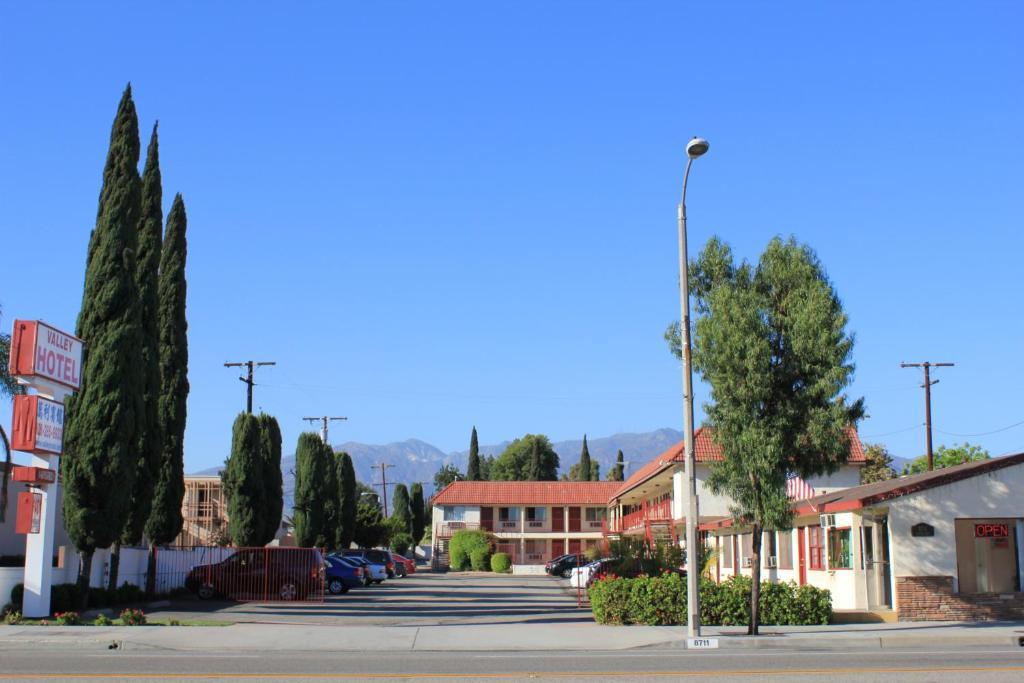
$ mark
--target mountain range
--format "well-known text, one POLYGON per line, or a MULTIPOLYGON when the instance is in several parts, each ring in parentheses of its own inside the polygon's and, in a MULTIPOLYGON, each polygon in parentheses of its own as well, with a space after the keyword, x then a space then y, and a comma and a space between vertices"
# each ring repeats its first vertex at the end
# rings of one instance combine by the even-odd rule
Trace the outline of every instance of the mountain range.
MULTIPOLYGON (((347 442, 333 445, 335 452, 346 451, 351 456, 358 480, 368 484, 379 484, 381 480, 380 463, 390 465, 386 471, 390 497, 391 483, 403 483, 408 486, 415 482, 422 483, 425 496, 433 494, 433 477, 442 466, 453 464, 461 471, 465 472, 469 450, 446 453, 423 440, 409 439, 404 441, 380 445, 347 442)), ((599 463, 602 480, 614 464, 619 450, 623 451, 626 464, 625 472, 627 477, 638 468, 683 438, 682 432, 667 427, 643 433, 622 433, 604 437, 588 438, 588 449, 592 459, 599 463)), ((567 472, 570 466, 578 461, 583 439, 554 442, 552 445, 560 460, 560 472, 567 472)), ((290 455, 282 458, 286 515, 291 509, 293 500, 295 455, 290 455)), ((511 442, 505 441, 497 444, 480 446, 480 455, 499 456, 511 442)), ((218 474, 223 467, 214 467, 195 473, 199 475, 218 474)))

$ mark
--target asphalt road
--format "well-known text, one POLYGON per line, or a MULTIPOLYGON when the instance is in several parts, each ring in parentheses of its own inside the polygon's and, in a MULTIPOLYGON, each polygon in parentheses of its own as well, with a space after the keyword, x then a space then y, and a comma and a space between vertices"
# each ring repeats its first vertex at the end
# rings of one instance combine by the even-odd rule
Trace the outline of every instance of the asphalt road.
POLYGON ((104 652, 48 649, 41 651, 0 652, 0 681, 62 680, 147 681, 201 681, 234 680, 275 682, 385 680, 401 681, 415 679, 530 681, 545 680, 572 681, 620 680, 639 681, 689 680, 742 681, 758 680, 851 682, 886 681, 1019 681, 1024 680, 1024 649, 990 648, 984 650, 847 652, 755 651, 686 652, 673 649, 656 649, 622 652, 593 652, 486 654, 453 653, 325 654, 320 653, 258 654, 206 654, 153 651, 116 651, 104 652))

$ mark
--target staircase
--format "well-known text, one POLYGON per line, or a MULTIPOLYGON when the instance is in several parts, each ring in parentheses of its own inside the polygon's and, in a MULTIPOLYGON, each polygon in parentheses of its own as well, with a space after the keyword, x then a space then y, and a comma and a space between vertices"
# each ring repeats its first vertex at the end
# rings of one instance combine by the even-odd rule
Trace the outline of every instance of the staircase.
POLYGON ((678 537, 675 528, 675 523, 671 520, 646 520, 646 537, 648 542, 651 547, 661 544, 666 545, 670 544, 674 545, 678 544, 678 537))
POLYGON ((449 538, 442 538, 440 539, 435 539, 432 549, 432 554, 431 567, 435 570, 447 570, 449 567, 449 538))

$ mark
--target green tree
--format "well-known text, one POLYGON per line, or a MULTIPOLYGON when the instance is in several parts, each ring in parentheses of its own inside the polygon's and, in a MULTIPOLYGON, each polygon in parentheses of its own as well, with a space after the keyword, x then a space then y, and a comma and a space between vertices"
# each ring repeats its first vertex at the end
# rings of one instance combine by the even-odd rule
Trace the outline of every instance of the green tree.
POLYGON ((492 455, 486 455, 480 457, 480 481, 487 481, 491 480, 491 474, 496 458, 492 455))
POLYGON ((358 496, 355 473, 350 455, 346 452, 339 452, 335 458, 336 476, 338 491, 337 497, 339 514, 335 537, 335 546, 339 549, 346 549, 350 547, 355 537, 358 496))
POLYGON ((897 472, 892 466, 893 458, 882 444, 865 444, 865 457, 866 461, 860 472, 860 484, 865 484, 888 480, 897 477, 897 472))
POLYGON ((184 525, 181 509, 184 492, 183 446, 189 388, 186 304, 187 215, 182 197, 179 193, 174 199, 167 220, 160 258, 158 291, 159 365, 161 388, 157 399, 161 439, 160 459, 151 511, 144 530, 150 542, 149 567, 147 574, 147 594, 155 593, 156 547, 174 541, 184 525))
POLYGON ((847 317, 818 259, 808 246, 773 238, 756 266, 734 263, 731 250, 715 238, 708 243, 695 264, 694 292, 697 306, 694 365, 711 387, 711 403, 705 406, 709 427, 725 458, 712 465, 707 483, 712 493, 729 495, 733 518, 751 528, 753 541, 750 635, 758 634, 762 530, 789 529, 793 513, 786 495, 786 477, 793 472, 805 479, 834 471, 847 459, 849 446, 846 429, 863 416, 863 401, 848 402, 842 392, 853 379, 852 338, 846 331, 847 317))
POLYGON ((590 472, 589 476, 585 477, 580 474, 582 463, 576 463, 571 465, 568 473, 561 476, 562 481, 600 481, 600 463, 595 460, 590 460, 590 472))
MULTIPOLYGON (((965 442, 960 446, 947 447, 944 445, 935 450, 933 454, 933 465, 936 470, 971 462, 987 460, 991 457, 989 452, 982 447, 965 442)), ((905 466, 901 474, 905 475, 922 473, 927 471, 927 454, 915 459, 905 466)))
POLYGON ((145 524, 151 511, 154 490, 159 473, 162 443, 158 406, 161 388, 159 357, 159 267, 161 256, 163 223, 161 178, 158 147, 157 126, 154 125, 149 144, 141 184, 141 208, 138 225, 135 278, 138 294, 141 331, 141 370, 143 401, 143 413, 137 425, 139 443, 136 455, 136 473, 131 490, 131 500, 123 529, 112 550, 108 575, 108 588, 112 590, 118 587, 120 544, 135 545, 141 543, 145 524))
POLYGON ((380 497, 372 488, 358 481, 357 486, 359 501, 357 507, 355 532, 354 539, 359 547, 368 548, 385 545, 389 539, 390 528, 382 513, 380 497))
POLYGON ((418 482, 412 484, 410 491, 410 504, 412 516, 412 532, 413 544, 419 544, 422 539, 423 534, 426 523, 425 504, 422 485, 418 482))
POLYGON ((402 529, 406 534, 411 534, 413 529, 413 523, 409 492, 407 487, 403 484, 396 484, 392 498, 392 510, 391 514, 395 524, 395 528, 402 529))
POLYGON ((262 479, 265 489, 264 498, 265 514, 261 545, 271 542, 276 537, 281 525, 284 504, 283 475, 281 470, 282 448, 282 436, 278 422, 275 417, 265 414, 260 414, 257 419, 260 432, 260 444, 259 455, 262 472, 262 479))
POLYGON ((261 432, 258 418, 251 414, 243 412, 238 415, 233 425, 231 452, 221 476, 227 504, 228 533, 233 543, 239 547, 264 545, 267 522, 265 471, 261 454, 261 432))
POLYGON ((607 481, 624 481, 624 456, 621 448, 617 453, 616 463, 609 471, 607 475, 607 481))
POLYGON ((472 430, 470 447, 467 465, 466 478, 467 481, 476 481, 481 480, 480 461, 477 432, 475 426, 472 430))
MULTIPOLYGON (((23 389, 9 373, 10 336, 0 331, 0 397, 5 399, 24 392, 23 389)), ((8 436, 0 424, 0 447, 4 448, 5 467, 3 472, 2 483, 0 487, 0 524, 6 520, 6 511, 8 503, 8 495, 9 477, 12 465, 10 445, 8 436)))
POLYGON ((336 529, 326 529, 325 505, 329 497, 336 497, 337 485, 333 470, 333 457, 328 454, 329 446, 323 443, 319 435, 314 432, 305 432, 299 436, 295 458, 295 480, 293 521, 295 526, 295 534, 296 544, 301 547, 323 547, 334 541, 336 529), (328 531, 332 535, 328 542, 327 536, 328 531), (331 476, 327 477, 330 466, 331 476))
POLYGON ((494 481, 554 481, 558 479, 559 458, 547 437, 543 435, 526 434, 512 442, 495 461, 491 469, 490 478, 494 481))
POLYGON ((449 464, 441 467, 434 477, 434 484, 436 492, 441 490, 456 480, 465 480, 465 475, 453 464, 449 464))
POLYGON ((78 582, 82 609, 86 606, 88 583, 94 549, 111 546, 124 527, 137 468, 140 424, 145 423, 141 350, 142 340, 136 270, 137 234, 140 211, 140 181, 137 168, 140 150, 137 117, 129 85, 122 96, 112 129, 95 227, 89 241, 82 303, 75 332, 84 342, 80 392, 67 400, 65 431, 65 453, 61 461, 64 523, 69 535, 81 554, 78 582))
POLYGON ((589 452, 586 435, 584 434, 580 457, 575 480, 570 474, 570 479, 577 481, 587 481, 592 479, 591 458, 589 452))

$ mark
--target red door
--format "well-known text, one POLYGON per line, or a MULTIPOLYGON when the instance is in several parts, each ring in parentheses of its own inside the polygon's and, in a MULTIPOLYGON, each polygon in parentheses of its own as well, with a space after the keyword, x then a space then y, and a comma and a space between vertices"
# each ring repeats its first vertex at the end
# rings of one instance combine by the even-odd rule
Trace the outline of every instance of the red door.
POLYGON ((555 557, 567 554, 567 547, 565 539, 556 539, 552 541, 552 557, 555 557))
POLYGON ((577 532, 581 531, 581 507, 570 507, 569 509, 568 532, 577 532))
POLYGON ((571 554, 581 554, 581 539, 569 539, 569 545, 568 552, 571 554))
POLYGON ((488 531, 493 531, 493 507, 481 507, 480 512, 480 520, 481 528, 488 531))
POLYGON ((799 585, 805 585, 807 581, 807 574, 805 542, 806 527, 799 527, 797 536, 798 542, 799 585))
POLYGON ((551 510, 551 514, 552 532, 560 532, 564 531, 565 521, 565 512, 563 507, 553 507, 551 510))

